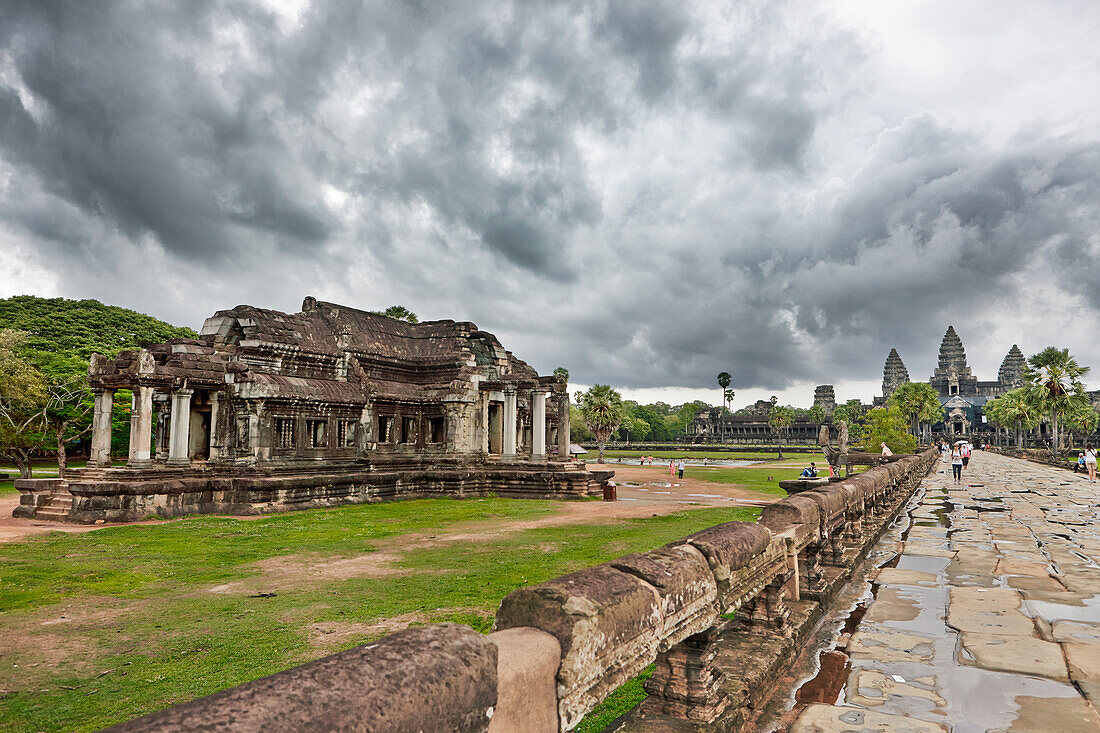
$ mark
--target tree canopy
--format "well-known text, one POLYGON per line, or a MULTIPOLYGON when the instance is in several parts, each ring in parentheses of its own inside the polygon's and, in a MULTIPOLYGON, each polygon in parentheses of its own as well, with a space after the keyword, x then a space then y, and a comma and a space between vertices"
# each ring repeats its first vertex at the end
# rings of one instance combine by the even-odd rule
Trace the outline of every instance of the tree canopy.
POLYGON ((1069 413, 1076 411, 1089 400, 1080 379, 1089 373, 1090 368, 1079 364, 1066 348, 1048 347, 1028 358, 1023 371, 1023 377, 1028 383, 1028 394, 1032 401, 1051 418, 1052 434, 1052 450, 1057 451, 1060 447, 1059 421, 1069 413))
MULTIPOLYGON (((90 428, 91 394, 87 384, 88 359, 96 352, 113 358, 121 351, 161 343, 172 338, 192 338, 198 336, 193 330, 174 326, 144 314, 92 300, 45 299, 32 296, 17 296, 0 301, 0 328, 21 334, 7 346, 13 355, 25 361, 40 375, 43 385, 40 406, 44 412, 45 426, 31 434, 25 431, 19 441, 27 452, 57 449, 60 469, 64 468, 64 445, 85 435, 90 428)), ((125 446, 128 440, 128 422, 123 411, 128 407, 129 391, 120 390, 116 395, 113 440, 115 447, 125 446)), ((10 448, 14 439, 9 435, 0 438, 10 448)))

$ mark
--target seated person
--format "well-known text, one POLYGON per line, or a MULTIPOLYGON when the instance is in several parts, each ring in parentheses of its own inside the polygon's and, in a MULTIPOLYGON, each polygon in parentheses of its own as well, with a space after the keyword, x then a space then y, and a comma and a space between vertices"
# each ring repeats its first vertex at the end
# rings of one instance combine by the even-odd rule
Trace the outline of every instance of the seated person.
POLYGON ((1086 470, 1085 460, 1085 456, 1083 452, 1079 452, 1077 463, 1074 467, 1074 472, 1082 472, 1086 470))
POLYGON ((805 468, 802 472, 799 478, 817 478, 818 476, 815 463, 811 462, 810 466, 805 468))

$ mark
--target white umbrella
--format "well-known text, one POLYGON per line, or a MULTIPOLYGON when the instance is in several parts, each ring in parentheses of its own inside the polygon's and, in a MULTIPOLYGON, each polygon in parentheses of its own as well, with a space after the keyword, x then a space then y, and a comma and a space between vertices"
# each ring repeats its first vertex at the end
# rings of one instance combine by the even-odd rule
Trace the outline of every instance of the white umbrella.
POLYGON ((967 440, 959 440, 955 442, 955 445, 966 444, 970 442, 967 440))

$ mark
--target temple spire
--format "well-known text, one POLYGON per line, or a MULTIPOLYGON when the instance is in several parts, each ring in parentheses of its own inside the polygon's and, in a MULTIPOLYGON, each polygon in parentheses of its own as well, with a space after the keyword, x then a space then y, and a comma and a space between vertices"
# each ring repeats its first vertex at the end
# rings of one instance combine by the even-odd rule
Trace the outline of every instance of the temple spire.
POLYGON ((1023 384, 1023 370, 1026 363, 1025 357, 1017 345, 1013 345, 1003 360, 998 373, 998 381, 1006 387, 1011 388, 1017 387, 1023 384))
POLYGON ((910 381, 910 376, 896 349, 892 348, 886 360, 884 367, 884 374, 882 387, 883 391, 883 396, 888 398, 899 386, 910 381))

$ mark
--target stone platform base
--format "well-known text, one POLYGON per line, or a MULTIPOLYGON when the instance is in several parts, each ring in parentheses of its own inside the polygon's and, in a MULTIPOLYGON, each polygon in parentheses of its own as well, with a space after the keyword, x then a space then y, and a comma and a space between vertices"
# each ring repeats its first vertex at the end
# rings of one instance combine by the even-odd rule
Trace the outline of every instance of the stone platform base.
POLYGON ((115 468, 70 470, 63 479, 19 479, 14 483, 21 495, 14 517, 92 524, 101 521, 120 522, 214 513, 253 515, 309 508, 416 498, 459 498, 491 496, 545 499, 581 499, 600 495, 603 483, 614 475, 613 471, 588 471, 578 462, 494 462, 451 459, 432 463, 396 462, 358 462, 345 465, 291 465, 257 468, 226 466, 199 468, 154 467, 145 469, 115 468))

